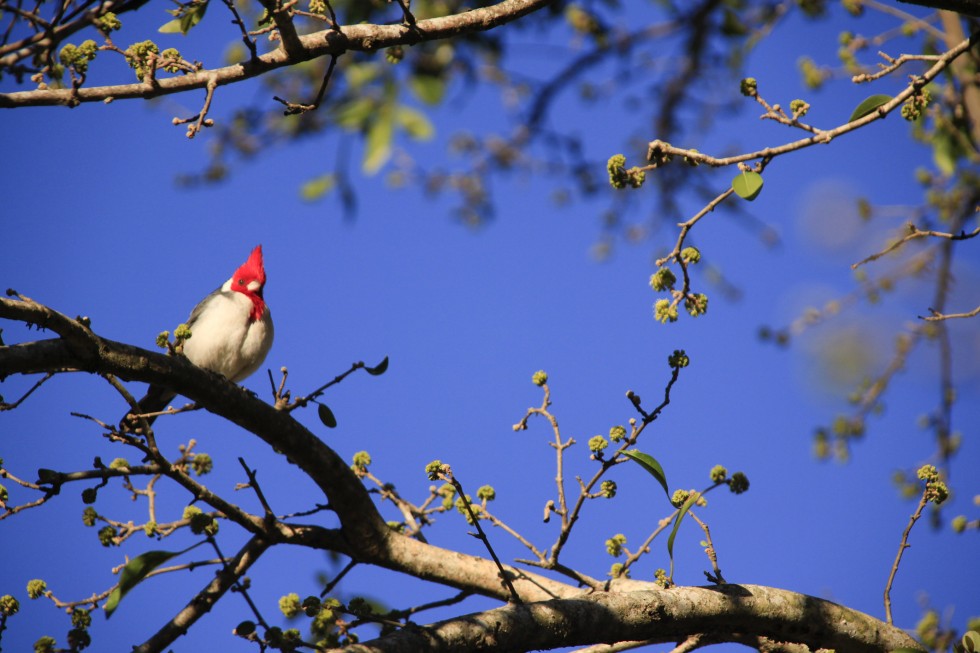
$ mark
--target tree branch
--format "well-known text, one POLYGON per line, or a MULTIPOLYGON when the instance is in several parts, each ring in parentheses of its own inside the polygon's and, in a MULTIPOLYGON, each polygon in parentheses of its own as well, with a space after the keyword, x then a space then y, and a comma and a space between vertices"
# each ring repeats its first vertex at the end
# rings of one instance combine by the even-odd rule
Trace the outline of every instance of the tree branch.
POLYGON ((903 647, 920 650, 921 646, 901 629, 889 627, 869 616, 822 599, 754 585, 727 585, 710 588, 676 587, 670 590, 648 590, 600 593, 575 598, 504 607, 436 623, 422 629, 406 629, 392 635, 344 648, 348 653, 398 653, 457 650, 479 650, 491 646, 497 650, 528 650, 638 640, 660 643, 685 641, 691 633, 700 633, 715 642, 740 641, 731 626, 738 623, 738 630, 779 641, 805 644, 812 650, 823 648, 859 653, 884 653, 903 647))
POLYGON ((298 37, 299 47, 291 47, 292 52, 280 48, 238 64, 157 80, 153 87, 140 83, 73 89, 41 89, 0 94, 0 108, 67 105, 82 102, 101 102, 110 98, 114 100, 141 98, 145 99, 207 87, 209 80, 213 78, 217 87, 243 81, 279 68, 290 66, 326 55, 338 55, 348 50, 372 51, 393 46, 445 39, 463 34, 488 30, 515 20, 551 4, 554 0, 504 0, 498 4, 453 15, 419 21, 415 26, 360 24, 328 29, 298 37))
POLYGON ((134 653, 153 653, 164 650, 183 634, 199 619, 211 610, 214 605, 258 559, 270 545, 259 537, 253 537, 243 547, 235 557, 216 574, 213 580, 199 592, 195 596, 190 602, 156 633, 144 643, 133 648, 134 653))

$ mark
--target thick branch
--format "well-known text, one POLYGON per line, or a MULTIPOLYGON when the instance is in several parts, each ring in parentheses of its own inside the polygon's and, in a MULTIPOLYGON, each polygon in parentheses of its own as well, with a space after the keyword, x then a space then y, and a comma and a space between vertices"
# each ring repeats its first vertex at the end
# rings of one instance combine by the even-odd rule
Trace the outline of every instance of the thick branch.
POLYGON ((453 15, 419 21, 415 26, 358 24, 342 27, 338 30, 330 29, 298 37, 301 47, 294 54, 280 48, 245 62, 170 78, 157 79, 153 86, 141 83, 73 89, 44 89, 0 94, 0 108, 65 105, 81 102, 100 102, 110 98, 114 100, 155 97, 207 87, 208 81, 213 78, 218 86, 239 82, 278 69, 327 55, 338 55, 348 50, 372 51, 397 45, 410 45, 423 41, 440 40, 464 34, 488 30, 515 20, 550 4, 554 0, 504 0, 498 4, 453 15))
POLYGON ((214 579, 206 586, 176 615, 146 642, 132 649, 136 653, 146 653, 162 651, 187 631, 196 621, 209 612, 214 605, 258 559, 270 545, 257 537, 253 537, 225 567, 215 575, 214 579))
POLYGON ((917 650, 921 647, 901 629, 890 627, 863 613, 823 600, 778 589, 749 585, 725 585, 708 588, 689 587, 625 592, 599 592, 573 599, 556 600, 506 607, 443 621, 422 629, 402 630, 396 634, 345 648, 349 653, 387 653, 497 649, 519 651, 635 640, 660 643, 684 641, 691 633, 701 633, 713 642, 734 641, 747 633, 781 642, 806 644, 811 650, 832 649, 854 653, 886 653, 905 646, 917 650))
POLYGON ((347 537, 359 543, 357 549, 367 559, 381 554, 390 531, 377 511, 369 495, 344 461, 331 449, 294 419, 251 395, 235 384, 195 366, 184 358, 168 356, 102 338, 75 321, 37 303, 0 298, 0 317, 44 326, 62 334, 61 339, 0 347, 0 376, 70 369, 112 374, 126 380, 136 380, 165 386, 195 401, 208 410, 250 431, 284 454, 310 477, 326 495, 340 519, 347 537))

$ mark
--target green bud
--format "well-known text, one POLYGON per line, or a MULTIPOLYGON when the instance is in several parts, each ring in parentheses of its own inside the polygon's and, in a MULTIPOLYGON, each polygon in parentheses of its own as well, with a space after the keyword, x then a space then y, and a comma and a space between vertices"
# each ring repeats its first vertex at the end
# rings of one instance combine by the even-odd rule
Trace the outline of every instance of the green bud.
POLYGON ((157 523, 154 521, 149 521, 144 524, 143 529, 147 537, 152 537, 157 534, 157 523))
POLYGON ((35 642, 33 647, 34 653, 55 653, 56 640, 50 636, 42 636, 35 642))
POLYGON ((808 103, 800 99, 796 99, 791 102, 790 106, 793 116, 797 117, 801 117, 806 115, 810 107, 808 103))
POLYGON ((669 588, 670 584, 671 584, 666 572, 667 571, 661 568, 655 569, 655 584, 656 584, 665 589, 669 588))
POLYGON ((71 623, 75 628, 86 629, 91 626, 92 619, 90 614, 90 610, 87 610, 79 608, 74 608, 71 613, 71 623))
POLYGON ((121 23, 114 12, 107 12, 102 16, 94 20, 96 27, 107 33, 121 29, 121 23))
POLYGON ((130 466, 127 460, 123 458, 116 458, 110 463, 109 468, 115 470, 128 470, 130 466))
POLYGON ((626 428, 620 425, 617 425, 610 428, 609 433, 609 439, 614 442, 618 442, 622 440, 626 437, 627 433, 626 428))
POLYGON ((109 547, 116 544, 115 540, 117 533, 114 527, 110 525, 108 525, 99 530, 98 537, 101 544, 105 547, 109 547))
POLYGON ((610 183, 614 188, 619 189, 624 188, 628 180, 625 169, 626 157, 621 154, 616 154, 609 158, 607 162, 607 170, 609 177, 610 183))
POLYGON ((213 461, 209 454, 203 453, 195 455, 191 462, 191 466, 194 472, 198 476, 202 476, 210 473, 213 469, 213 461))
POLYGON ((600 488, 600 492, 605 498, 610 499, 615 497, 617 490, 617 486, 615 482, 611 480, 607 480, 601 482, 600 488))
POLYGON ((472 524, 472 520, 470 516, 471 510, 476 515, 478 515, 481 509, 479 505, 474 505, 470 495, 456 497, 454 504, 457 511, 466 518, 467 523, 472 524), (467 508, 469 505, 469 511, 467 508))
POLYGON ((94 508, 86 507, 83 512, 82 520, 84 525, 89 527, 94 526, 96 520, 98 515, 94 508))
POLYGON ((334 610, 327 606, 326 602, 325 605, 312 621, 309 629, 318 637, 324 637, 328 635, 331 628, 335 625, 337 617, 334 610))
POLYGON ((628 569, 624 569, 624 565, 621 563, 614 563, 611 567, 608 575, 612 578, 618 578, 622 577, 629 578, 630 574, 628 569))
POLYGON ((813 60, 808 57, 804 57, 799 60, 799 67, 803 77, 804 84, 809 88, 814 90, 818 89, 824 84, 830 73, 825 69, 820 68, 813 60))
POLYGON ((33 579, 27 583, 27 594, 30 599, 36 599, 42 596, 47 589, 46 582, 40 579, 33 579))
POLYGON ((654 306, 654 316, 657 321, 665 324, 668 322, 675 322, 678 318, 678 314, 676 306, 672 306, 670 300, 666 299, 661 299, 656 302, 654 306))
POLYGON ((650 277, 649 284, 654 291, 658 292, 662 292, 666 290, 673 289, 677 279, 673 272, 668 267, 661 267, 650 277))
POLYGON ((353 467, 355 470, 366 471, 368 466, 370 465, 372 461, 369 453, 365 451, 361 451, 353 455, 353 467))
POLYGON ((278 603, 280 610, 286 618, 292 618, 297 616, 301 609, 300 600, 298 594, 294 593, 290 593, 280 598, 278 603))
MULTIPOLYGON (((319 598, 315 596, 307 596, 302 603, 302 607, 304 614, 308 617, 314 617, 320 610, 322 606, 319 598)), ((289 595, 293 597, 297 595, 289 595)))
POLYGON ((710 474, 710 478, 712 482, 717 483, 723 482, 727 477, 727 470, 724 466, 720 465, 716 465, 711 469, 710 474))
POLYGON ((166 72, 175 73, 179 72, 181 68, 178 64, 182 61, 181 56, 178 50, 174 48, 168 48, 163 51, 160 56, 165 62, 163 68, 166 72))
POLYGON ((671 504, 675 507, 679 507, 683 505, 685 501, 689 498, 690 492, 687 490, 677 489, 673 494, 671 498, 671 504))
POLYGON ((85 628, 72 628, 67 634, 67 640, 71 651, 80 651, 88 647, 91 643, 91 637, 85 628))
POLYGON ((740 85, 740 93, 745 96, 750 97, 755 97, 757 94, 757 79, 749 77, 741 80, 740 85))
POLYGON ((949 491, 947 485, 943 482, 938 480, 927 483, 925 494, 927 500, 940 506, 949 496, 949 491))
POLYGON ((162 331, 157 335, 155 343, 157 347, 163 349, 167 348, 168 343, 170 335, 169 331, 162 331))
POLYGON ((737 495, 745 492, 749 489, 749 481, 743 472, 735 472, 728 481, 730 491, 737 495))
POLYGON ((435 460, 426 465, 425 471, 429 480, 437 480, 440 474, 443 470, 443 463, 439 460, 435 460))
POLYGON ((601 435, 597 435, 589 439, 588 444, 589 450, 595 453, 598 453, 608 447, 608 441, 601 435))
POLYGON ((202 512, 198 512, 190 517, 190 529, 192 533, 199 535, 204 534, 210 536, 216 535, 219 529, 218 521, 210 515, 202 512))
POLYGON ((668 363, 671 368, 684 368, 688 366, 690 362, 690 359, 684 350, 675 350, 668 358, 668 363))
POLYGON ((627 179, 627 183, 633 188, 639 188, 645 181, 645 171, 638 167, 634 166, 626 171, 627 179))
POLYGON ((696 247, 690 246, 684 248, 680 253, 681 260, 689 264, 697 264, 701 259, 701 253, 696 247))
POLYGON ((951 521, 951 527, 954 533, 963 533, 966 529, 968 522, 967 517, 963 515, 959 515, 951 521))
POLYGON ((404 57, 404 49, 400 46, 394 46, 386 49, 386 61, 391 64, 396 64, 402 61, 404 57))
POLYGON ((175 341, 179 344, 188 339, 192 337, 192 333, 190 327, 186 324, 182 323, 175 329, 174 333, 174 337, 175 341))
POLYGON ((706 295, 701 293, 690 294, 684 299, 685 308, 692 317, 697 317, 706 313, 708 305, 708 299, 706 295))
POLYGON ((16 598, 11 595, 0 596, 0 615, 7 617, 12 616, 18 612, 20 607, 16 598))
POLYGON ((455 497, 456 491, 454 486, 448 483, 446 483, 436 490, 436 493, 441 496, 447 498, 451 498, 455 497))
POLYGON ((157 45, 149 40, 132 44, 124 52, 127 62, 135 71, 138 80, 143 81, 144 77, 149 70, 148 69, 150 54, 159 54, 159 49, 157 45))
POLYGON ((626 543, 627 539, 625 535, 621 534, 617 534, 605 541, 606 550, 608 554, 614 557, 618 557, 623 554, 622 546, 626 543))
POLYGON ((928 482, 939 480, 939 474, 935 466, 930 464, 921 466, 917 471, 917 477, 921 480, 928 482))
POLYGON ((480 487, 477 491, 477 498, 483 501, 493 501, 496 495, 493 487, 489 485, 485 485, 480 487))
POLYGON ((537 386, 542 386, 546 384, 548 380, 548 376, 546 372, 541 369, 533 374, 532 378, 532 382, 537 386))

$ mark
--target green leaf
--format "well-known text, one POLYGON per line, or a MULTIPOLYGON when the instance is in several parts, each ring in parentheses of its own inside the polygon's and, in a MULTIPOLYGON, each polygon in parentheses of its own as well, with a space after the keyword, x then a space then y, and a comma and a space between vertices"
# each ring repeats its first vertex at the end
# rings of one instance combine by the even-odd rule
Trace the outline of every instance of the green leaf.
POLYGON ((388 370, 389 358, 386 356, 379 364, 373 367, 365 367, 365 369, 369 374, 377 376, 384 374, 388 370))
POLYGON ((366 146, 364 158, 362 165, 364 172, 371 174, 375 173, 387 162, 391 155, 392 149, 394 126, 390 111, 383 111, 376 121, 369 128, 366 139, 366 146))
POLYGON ((952 176, 956 169, 958 155, 956 143, 951 135, 944 131, 937 130, 932 139, 933 151, 933 159, 938 169, 946 176, 952 176))
POLYGON ((162 564, 173 558, 189 551, 203 543, 199 542, 181 551, 172 552, 157 550, 149 551, 134 558, 127 563, 120 573, 120 580, 109 596, 104 606, 107 620, 111 616, 124 596, 145 578, 151 572, 162 564))
POLYGON ((692 493, 681 507, 675 520, 674 525, 667 542, 667 546, 671 568, 671 578, 673 575, 673 544, 681 522, 683 518, 687 513, 690 507, 696 502, 700 495, 697 493, 692 493))
POLYGON ((438 76, 425 74, 417 74, 409 77, 409 86, 414 95, 422 102, 429 105, 435 105, 440 104, 445 94, 446 84, 444 79, 438 76))
POLYGON ((331 173, 328 173, 309 180, 303 184, 300 190, 301 197, 304 201, 311 202, 318 200, 334 188, 336 180, 335 175, 331 173))
POLYGON ((849 118, 849 123, 857 120, 869 114, 881 106, 889 102, 893 99, 890 95, 877 94, 867 98, 858 105, 849 118))
POLYGON ((424 114, 411 108, 404 106, 400 106, 396 109, 395 116, 395 120, 399 127, 405 130, 408 135, 416 140, 428 140, 432 138, 435 130, 432 124, 424 114))
POLYGON ((170 21, 161 26, 158 30, 159 33, 179 33, 183 32, 182 27, 182 20, 178 18, 170 21))
POLYGON ((980 633, 972 630, 965 633, 962 638, 962 644, 965 650, 969 653, 977 653, 980 649, 980 633))
POLYGON ((341 127, 350 130, 358 130, 363 129, 374 112, 376 107, 376 101, 368 97, 364 97, 342 104, 334 114, 335 120, 341 127))
POLYGON ((663 468, 657 460, 651 456, 634 449, 621 452, 636 462, 655 478, 663 488, 669 499, 670 497, 667 481, 663 468))
POLYGON ((180 33, 185 35, 202 20, 206 12, 208 4, 207 2, 201 2, 188 7, 183 6, 178 9, 170 12, 178 17, 161 26, 158 31, 162 33, 180 33))
POLYGON ((331 410, 325 404, 318 404, 318 416, 322 423, 329 428, 335 428, 337 425, 337 421, 331 410))
POLYGON ((356 90, 360 87, 374 82, 381 75, 381 68, 377 63, 369 62, 350 64, 346 69, 345 74, 345 78, 349 86, 356 90))
POLYGON ((763 184, 763 179, 758 173, 751 171, 744 171, 732 180, 732 187, 735 193, 747 201, 751 201, 755 199, 761 191, 763 184))

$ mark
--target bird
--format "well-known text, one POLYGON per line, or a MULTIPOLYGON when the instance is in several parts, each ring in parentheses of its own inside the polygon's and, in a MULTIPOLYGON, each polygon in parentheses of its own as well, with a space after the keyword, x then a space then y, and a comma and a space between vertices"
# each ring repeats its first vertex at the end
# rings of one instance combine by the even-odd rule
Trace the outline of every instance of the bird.
MULTIPOLYGON (((226 282, 195 306, 186 323, 192 335, 183 342, 183 353, 189 361, 200 367, 219 374, 236 383, 246 379, 262 365, 273 343, 274 329, 270 311, 263 294, 266 280, 261 245, 257 245, 252 251, 249 257, 226 282)), ((121 427, 125 430, 133 430, 139 415, 161 412, 177 395, 172 389, 152 384, 146 394, 122 420, 121 427)), ((156 416, 147 416, 146 421, 151 424, 156 416)))

